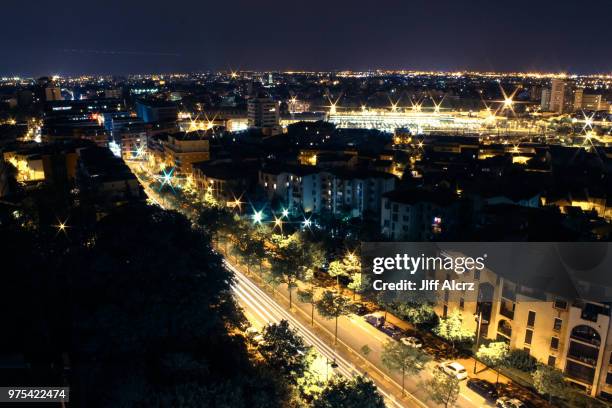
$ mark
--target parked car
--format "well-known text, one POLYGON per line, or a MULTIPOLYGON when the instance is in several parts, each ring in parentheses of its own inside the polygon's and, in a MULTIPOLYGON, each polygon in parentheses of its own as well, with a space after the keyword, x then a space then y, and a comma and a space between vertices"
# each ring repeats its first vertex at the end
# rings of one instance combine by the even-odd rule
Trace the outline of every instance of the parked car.
POLYGON ((498 398, 498 394, 495 385, 485 380, 479 379, 469 379, 467 382, 467 387, 471 389, 478 394, 483 397, 489 400, 493 401, 498 398))
POLYGON ((407 337, 402 337, 400 340, 402 343, 408 346, 416 348, 421 348, 423 345, 422 341, 418 338, 413 336, 409 336, 407 337))
POLYGON ((467 378, 467 371, 464 366, 459 363, 455 362, 443 362, 438 365, 439 369, 448 375, 455 377, 459 380, 463 380, 467 378))
POLYGON ((404 334, 401 329, 394 325, 390 323, 385 322, 382 326, 379 327, 379 330, 386 334, 395 340, 400 340, 404 335, 404 334))
POLYGON ((362 303, 353 303, 350 305, 350 309, 351 313, 361 316, 366 315, 368 311, 367 307, 362 303))
POLYGON ((503 408, 524 408, 525 404, 521 401, 515 398, 503 397, 497 399, 496 403, 496 407, 503 408))
POLYGON ((369 314, 364 317, 366 321, 375 327, 380 328, 385 322, 384 316, 377 314, 369 314))

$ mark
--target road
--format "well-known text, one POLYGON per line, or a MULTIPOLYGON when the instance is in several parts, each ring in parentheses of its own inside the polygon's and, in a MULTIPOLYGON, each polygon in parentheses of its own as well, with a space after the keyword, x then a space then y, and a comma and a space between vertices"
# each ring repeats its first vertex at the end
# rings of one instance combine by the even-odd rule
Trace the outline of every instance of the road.
MULTIPOLYGON (((227 267, 234 272, 237 281, 231 286, 240 303, 244 308, 249 321, 258 323, 260 327, 285 320, 289 322, 291 327, 301 336, 308 345, 315 347, 318 352, 329 361, 334 361, 338 366, 333 370, 342 375, 349 378, 362 373, 356 369, 353 364, 345 359, 339 352, 317 337, 308 326, 296 319, 292 314, 276 303, 274 299, 252 282, 230 263, 226 261, 227 267)), ((408 406, 398 400, 383 386, 378 387, 388 406, 401 408, 408 406)), ((415 402, 415 406, 425 407, 426 405, 415 402)))
MULTIPOLYGON (((305 342, 313 346, 325 357, 331 361, 335 360, 338 365, 337 372, 345 376, 350 377, 356 374, 366 374, 373 380, 385 398, 389 407, 437 407, 435 403, 427 400, 427 395, 420 382, 428 378, 429 374, 425 372, 420 376, 406 377, 406 396, 401 397, 401 376, 384 369, 380 360, 383 346, 390 338, 357 316, 340 317, 338 327, 338 345, 333 347, 333 336, 334 324, 333 320, 325 320, 315 314, 315 326, 310 326, 310 306, 293 301, 293 311, 288 311, 288 304, 283 304, 282 287, 274 296, 263 290, 236 267, 226 260, 226 265, 234 273, 236 278, 233 289, 249 321, 258 327, 285 319, 304 338, 305 342), (358 351, 366 344, 370 350, 366 357, 358 351)), ((455 406, 463 408, 489 406, 485 400, 467 388, 463 380, 460 397, 455 406)))

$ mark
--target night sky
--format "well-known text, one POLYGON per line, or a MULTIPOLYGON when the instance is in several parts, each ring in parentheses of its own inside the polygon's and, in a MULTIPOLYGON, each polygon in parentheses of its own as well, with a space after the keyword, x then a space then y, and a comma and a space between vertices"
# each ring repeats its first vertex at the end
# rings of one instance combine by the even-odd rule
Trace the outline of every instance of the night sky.
POLYGON ((612 71, 612 0, 571 1, 567 0, 435 0, 303 1, 255 0, 251 1, 155 0, 96 0, 26 1, 3 0, 0 15, 0 74, 38 75, 49 74, 110 73, 116 74, 157 72, 242 69, 267 70, 399 69, 532 71, 536 70, 587 73, 612 71))

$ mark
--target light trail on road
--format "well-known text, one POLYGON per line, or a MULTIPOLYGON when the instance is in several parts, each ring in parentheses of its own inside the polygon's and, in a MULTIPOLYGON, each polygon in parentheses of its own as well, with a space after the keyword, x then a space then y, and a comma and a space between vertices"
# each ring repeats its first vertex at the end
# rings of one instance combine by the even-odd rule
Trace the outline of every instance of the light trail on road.
MULTIPOLYGON (((279 305, 266 293, 247 278, 231 264, 225 260, 226 267, 235 273, 236 281, 232 285, 233 291, 240 300, 249 307, 249 310, 256 314, 266 323, 277 323, 283 320, 288 321, 291 327, 293 327, 306 343, 312 346, 324 357, 330 361, 335 361, 338 366, 336 370, 345 377, 350 378, 363 373, 354 367, 354 365, 345 359, 336 351, 319 338, 308 328, 291 315, 292 314, 279 305)), ((405 406, 401 402, 396 400, 393 396, 377 386, 379 392, 383 395, 388 406, 404 408, 405 406)), ((427 406, 417 399, 414 406, 426 407, 427 406)))

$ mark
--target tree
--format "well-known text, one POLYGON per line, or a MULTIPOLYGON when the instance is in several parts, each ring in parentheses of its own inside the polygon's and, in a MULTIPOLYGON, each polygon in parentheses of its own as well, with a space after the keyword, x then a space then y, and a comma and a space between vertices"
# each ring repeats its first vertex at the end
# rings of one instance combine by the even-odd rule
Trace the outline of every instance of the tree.
POLYGON ((62 270, 69 275, 69 296, 62 296, 71 304, 66 316, 71 316, 69 327, 63 335, 71 339, 70 353, 75 384, 74 402, 80 406, 225 406, 250 407, 285 406, 285 382, 275 379, 268 368, 250 360, 242 336, 230 336, 228 330, 239 331, 244 321, 231 294, 232 274, 222 266, 222 258, 212 250, 208 237, 192 227, 190 222, 178 213, 148 206, 138 205, 118 208, 88 229, 87 236, 69 251, 54 256, 64 264, 62 270))
POLYGON ((563 373, 559 370, 553 367, 546 365, 539 365, 533 374, 532 372, 533 384, 536 390, 542 395, 547 395, 550 403, 554 397, 559 398, 564 398, 566 395, 565 379, 563 373))
POLYGON ((419 327, 431 327, 436 321, 437 317, 431 304, 427 303, 402 303, 400 302, 394 305, 399 317, 419 327))
POLYGON ((347 298, 326 289, 322 294, 321 298, 317 300, 316 305, 317 310, 325 319, 335 319, 335 331, 334 344, 337 344, 338 324, 338 319, 340 316, 347 315, 350 313, 349 307, 350 303, 347 298))
POLYGON ((434 333, 446 340, 451 342, 454 351, 456 343, 464 343, 473 341, 474 336, 473 332, 463 327, 461 312, 459 310, 455 310, 448 316, 440 320, 437 327, 434 329, 434 333))
POLYGON ((249 245, 248 246, 250 254, 257 260, 259 267, 259 271, 260 277, 262 274, 262 264, 265 257, 266 257, 265 234, 262 228, 256 228, 250 235, 249 245))
POLYGON ((328 273, 330 277, 335 277, 337 282, 337 288, 339 294, 340 292, 340 285, 339 278, 342 276, 347 277, 345 276, 349 276, 345 270, 341 261, 333 260, 335 261, 330 262, 328 269, 328 273))
POLYGON ((459 396, 460 390, 459 381, 456 377, 448 375, 440 371, 433 372, 432 378, 424 382, 423 385, 428 394, 428 398, 437 403, 442 404, 446 407, 455 403, 459 396))
POLYGON ((322 266, 326 261, 325 252, 319 244, 314 244, 306 241, 300 238, 300 246, 302 250, 301 254, 296 259, 296 264, 298 268, 300 279, 313 284, 315 280, 315 274, 322 266))
POLYGON ((316 280, 315 273, 323 263, 325 259, 325 254, 321 247, 318 245, 303 242, 302 246, 303 250, 302 256, 297 261, 299 273, 299 277, 304 281, 310 284, 310 288, 303 290, 298 290, 298 297, 300 301, 311 305, 311 325, 314 325, 315 293, 315 284, 316 280))
POLYGON ((296 265, 296 260, 303 259, 302 251, 297 235, 292 235, 279 241, 273 252, 271 260, 272 274, 279 277, 280 282, 287 284, 289 295, 289 308, 292 308, 292 297, 293 289, 296 285, 296 281, 300 272, 300 265, 296 265))
POLYGON ((302 377, 307 367, 306 354, 309 348, 304 343, 301 337, 293 330, 289 326, 287 320, 282 320, 280 323, 267 325, 263 333, 263 340, 259 347, 259 352, 272 370, 279 373, 292 384, 296 384, 298 378, 302 377))
POLYGON ((265 249, 265 243, 263 234, 256 228, 245 228, 237 245, 239 249, 242 258, 247 267, 247 272, 250 272, 251 265, 255 263, 259 264, 259 271, 261 276, 262 268, 262 261, 266 254, 265 249))
POLYGON ((405 385, 405 374, 414 375, 420 372, 424 367, 426 363, 430 360, 429 356, 419 349, 414 347, 409 346, 397 341, 389 340, 384 346, 381 358, 384 366, 391 370, 397 371, 401 372, 402 378, 402 395, 404 395, 405 385))
POLYGON ((370 278, 368 275, 364 274, 361 271, 351 274, 351 280, 348 285, 348 288, 352 290, 354 294, 353 297, 354 300, 356 294, 361 294, 366 291, 368 287, 370 282, 370 278))
POLYGON ((332 277, 336 277, 337 282, 338 292, 340 292, 340 285, 339 278, 342 276, 347 277, 351 277, 356 274, 361 273, 361 266, 359 257, 354 254, 349 252, 339 261, 332 261, 329 266, 328 270, 328 274, 332 277))
POLYGON ((314 290, 311 288, 307 288, 309 289, 299 290, 297 291, 299 301, 303 303, 306 303, 311 305, 311 326, 315 325, 314 324, 314 311, 316 302, 314 294, 314 290))
POLYGON ((401 292, 392 300, 391 307, 401 318, 406 320, 415 325, 422 327, 434 327, 437 322, 437 316, 434 311, 433 304, 435 304, 435 299, 431 294, 427 293, 408 291, 401 292))
POLYGON ((537 367, 537 359, 530 355, 527 351, 520 349, 512 349, 509 353, 508 357, 505 364, 510 367, 526 372, 530 373, 534 371, 537 367))
POLYGON ((496 369, 497 374, 496 383, 500 382, 499 381, 499 367, 503 366, 506 362, 509 355, 509 347, 506 343, 502 341, 503 342, 492 342, 488 345, 481 345, 479 349, 476 354, 476 357, 488 366, 496 369))
POLYGON ((343 377, 336 377, 331 380, 323 390, 320 395, 313 403, 313 408, 385 408, 384 400, 371 380, 363 376, 358 376, 351 379, 347 379, 343 377))
POLYGON ((232 215, 226 209, 213 206, 215 207, 203 207, 200 211, 197 222, 197 225, 218 244, 220 230, 228 223, 233 222, 232 215))

